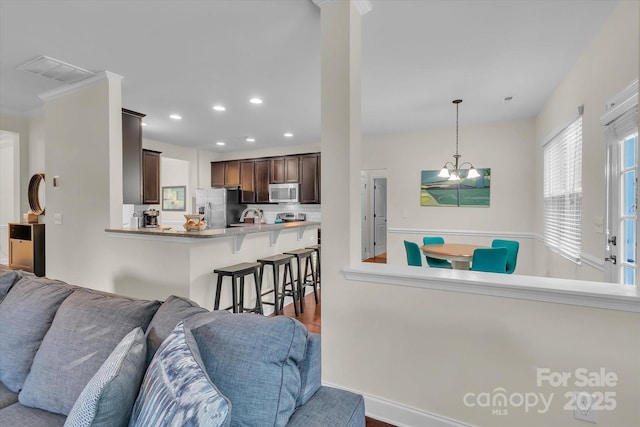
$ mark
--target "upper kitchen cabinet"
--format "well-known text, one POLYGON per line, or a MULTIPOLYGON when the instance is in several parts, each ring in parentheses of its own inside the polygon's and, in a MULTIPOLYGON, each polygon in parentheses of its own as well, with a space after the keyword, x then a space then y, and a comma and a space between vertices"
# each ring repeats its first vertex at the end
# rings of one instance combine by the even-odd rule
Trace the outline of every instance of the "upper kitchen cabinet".
POLYGON ((211 187, 223 187, 225 184, 225 162, 211 162, 211 187))
POLYGON ((211 162, 211 187, 236 187, 241 185, 241 181, 240 160, 231 160, 229 161, 225 161, 211 162))
POLYGON ((233 160, 231 161, 225 161, 225 186, 240 186, 240 160, 233 160))
POLYGON ((255 203, 255 179, 254 168, 255 160, 246 160, 240 162, 240 177, 241 199, 241 203, 255 203))
POLYGON ((320 157, 318 154, 299 155, 300 162, 299 171, 300 197, 300 203, 320 203, 320 169, 319 165, 320 157))
POLYGON ((271 172, 270 183, 297 183, 299 180, 299 156, 287 156, 283 157, 271 158, 271 172))
POLYGON ((160 165, 161 157, 160 159, 161 152, 154 151, 144 149, 146 150, 142 150, 143 166, 143 179, 142 190, 143 197, 142 204, 160 204, 160 165))
POLYGON ((142 119, 146 115, 129 110, 122 109, 122 133, 123 151, 122 155, 123 161, 123 204, 141 204, 142 200, 142 127, 141 125, 142 119))
POLYGON ((255 203, 269 203, 269 173, 271 162, 269 159, 255 159, 255 203))
POLYGON ((241 187, 241 203, 269 203, 269 184, 292 183, 300 183, 300 203, 320 203, 320 153, 311 153, 307 154, 211 162, 211 187, 236 186, 241 187))

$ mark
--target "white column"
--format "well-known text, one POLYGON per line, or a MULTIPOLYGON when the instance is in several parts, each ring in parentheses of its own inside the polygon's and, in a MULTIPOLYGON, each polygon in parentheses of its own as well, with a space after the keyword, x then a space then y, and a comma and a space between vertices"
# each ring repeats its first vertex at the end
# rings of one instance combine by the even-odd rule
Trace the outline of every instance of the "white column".
POLYGON ((40 95, 44 102, 46 197, 46 276, 92 287, 92 275, 104 270, 106 243, 105 228, 122 226, 122 135, 121 112, 121 77, 108 72, 103 72, 93 77, 40 95), (52 185, 54 175, 59 177, 59 187, 54 189, 52 185))
POLYGON ((338 0, 328 2, 315 0, 321 7, 321 120, 322 184, 322 289, 323 311, 322 316, 323 346, 323 378, 333 382, 337 373, 335 362, 342 346, 340 329, 344 326, 342 320, 354 298, 350 296, 352 284, 344 279, 342 269, 352 263, 361 262, 360 190, 361 148, 361 14, 369 10, 359 10, 364 2, 338 0))

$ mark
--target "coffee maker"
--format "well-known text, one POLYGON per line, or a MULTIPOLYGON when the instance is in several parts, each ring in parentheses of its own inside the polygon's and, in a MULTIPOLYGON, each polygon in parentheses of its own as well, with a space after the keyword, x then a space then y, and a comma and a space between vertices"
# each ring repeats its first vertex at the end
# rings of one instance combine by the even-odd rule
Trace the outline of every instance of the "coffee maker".
POLYGON ((159 211, 158 211, 154 209, 149 209, 151 210, 147 210, 143 211, 144 221, 144 227, 147 228, 157 228, 158 226, 158 221, 159 211))

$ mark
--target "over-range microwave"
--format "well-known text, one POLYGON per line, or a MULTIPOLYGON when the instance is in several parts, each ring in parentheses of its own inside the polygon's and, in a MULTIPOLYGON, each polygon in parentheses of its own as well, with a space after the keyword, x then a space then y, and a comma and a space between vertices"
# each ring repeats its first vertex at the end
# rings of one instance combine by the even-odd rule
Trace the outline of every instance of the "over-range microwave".
POLYGON ((295 203, 299 202, 299 183, 288 183, 286 184, 269 184, 269 202, 274 203, 295 203))

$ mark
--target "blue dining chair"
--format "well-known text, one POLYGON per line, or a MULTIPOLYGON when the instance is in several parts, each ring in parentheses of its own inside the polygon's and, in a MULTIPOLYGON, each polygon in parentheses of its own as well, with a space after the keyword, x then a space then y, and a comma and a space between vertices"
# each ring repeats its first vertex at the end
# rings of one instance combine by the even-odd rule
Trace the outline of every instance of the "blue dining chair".
POLYGON ((421 252, 419 247, 416 243, 404 240, 404 244, 406 252, 407 260, 409 266, 422 266, 422 261, 421 252))
MULTIPOLYGON (((446 268, 451 269, 452 267, 450 262, 446 260, 443 260, 431 257, 425 255, 427 263, 429 267, 436 268, 446 268)), ((444 238, 436 236, 430 237, 423 237, 423 245, 436 244, 444 244, 444 238)))
POLYGON ((518 253, 519 249, 519 242, 510 240, 504 240, 496 239, 492 241, 492 247, 506 247, 508 252, 507 258, 506 273, 511 274, 515 271, 517 260, 518 253))
POLYGON ((471 270, 474 271, 502 273, 506 273, 507 253, 508 252, 506 247, 498 247, 494 248, 479 248, 474 250, 472 260, 471 270))

